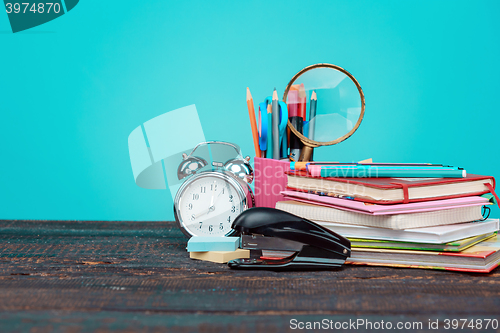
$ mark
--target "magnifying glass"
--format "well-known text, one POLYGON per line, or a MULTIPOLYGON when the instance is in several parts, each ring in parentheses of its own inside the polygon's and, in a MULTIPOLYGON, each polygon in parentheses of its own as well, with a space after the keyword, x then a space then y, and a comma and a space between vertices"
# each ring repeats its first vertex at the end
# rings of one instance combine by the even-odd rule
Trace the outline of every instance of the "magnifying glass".
POLYGON ((296 161, 308 161, 312 159, 313 149, 322 146, 333 145, 343 141, 352 135, 358 128, 363 118, 365 110, 365 99, 361 87, 356 79, 348 72, 339 66, 328 64, 316 64, 304 68, 293 77, 285 89, 283 100, 288 106, 289 119, 287 124, 290 131, 290 158, 296 161))

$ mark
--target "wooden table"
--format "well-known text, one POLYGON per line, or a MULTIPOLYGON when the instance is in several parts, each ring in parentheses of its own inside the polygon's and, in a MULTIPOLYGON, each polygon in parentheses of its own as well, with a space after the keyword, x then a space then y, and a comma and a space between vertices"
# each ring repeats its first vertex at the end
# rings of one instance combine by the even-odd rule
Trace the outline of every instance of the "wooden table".
MULTIPOLYGON (((445 271, 348 266, 336 271, 278 273, 265 271, 231 271, 226 265, 190 260, 185 250, 187 240, 172 222, 90 222, 68 221, 0 221, 1 254, 0 259, 0 326, 2 332, 13 331, 52 332, 128 331, 233 332, 262 332, 301 331, 291 328, 291 320, 295 324, 326 320, 332 325, 361 319, 373 323, 383 320, 392 324, 422 322, 422 331, 428 331, 429 318, 432 322, 439 320, 439 329, 445 329, 445 319, 500 319, 500 268, 487 275, 457 273, 445 271)), ((360 326, 359 332, 370 326, 360 326)))

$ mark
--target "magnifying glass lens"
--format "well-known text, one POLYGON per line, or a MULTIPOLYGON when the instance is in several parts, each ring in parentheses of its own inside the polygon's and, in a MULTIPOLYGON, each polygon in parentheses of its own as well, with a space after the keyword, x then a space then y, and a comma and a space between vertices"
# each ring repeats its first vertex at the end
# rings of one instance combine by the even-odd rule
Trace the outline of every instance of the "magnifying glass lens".
POLYGON ((290 86, 287 97, 290 121, 293 127, 305 137, 322 144, 334 141, 346 135, 354 129, 362 113, 362 100, 357 86, 349 76, 343 72, 330 67, 317 67, 304 72, 295 79, 290 86))

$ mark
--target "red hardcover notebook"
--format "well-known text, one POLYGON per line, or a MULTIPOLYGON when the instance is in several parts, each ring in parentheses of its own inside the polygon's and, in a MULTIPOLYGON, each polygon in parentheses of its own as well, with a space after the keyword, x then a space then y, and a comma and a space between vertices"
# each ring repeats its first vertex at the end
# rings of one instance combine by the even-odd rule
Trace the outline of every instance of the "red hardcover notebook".
POLYGON ((495 182, 494 177, 469 174, 463 178, 344 178, 330 178, 314 177, 303 171, 287 172, 287 188, 294 190, 338 197, 348 198, 369 203, 382 204, 392 204, 416 202, 481 195, 491 193, 499 200, 494 192, 495 182))

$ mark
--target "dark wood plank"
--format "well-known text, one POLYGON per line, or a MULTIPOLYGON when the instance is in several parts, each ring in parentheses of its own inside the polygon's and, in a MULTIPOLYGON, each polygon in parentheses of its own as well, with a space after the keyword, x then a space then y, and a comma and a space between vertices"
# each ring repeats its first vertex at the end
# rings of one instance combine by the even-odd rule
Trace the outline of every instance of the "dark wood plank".
POLYGON ((430 270, 346 266, 336 271, 302 272, 233 271, 225 265, 191 260, 185 250, 187 240, 172 222, 0 221, 0 310, 3 314, 2 322, 13 321, 8 328, 14 329, 14 321, 23 321, 31 329, 40 323, 65 330, 99 327, 108 330, 124 330, 127 322, 133 331, 141 327, 151 331, 167 327, 188 331, 203 328, 207 331, 230 327, 250 330, 278 331, 289 328, 289 319, 293 317, 310 318, 402 318, 423 320, 427 323, 429 318, 458 318, 462 316, 491 318, 500 315, 500 270, 481 275, 430 270), (85 318, 94 318, 90 325, 85 318))

